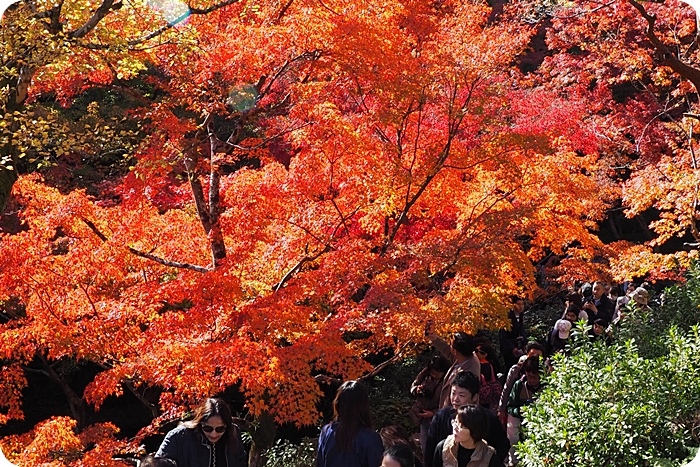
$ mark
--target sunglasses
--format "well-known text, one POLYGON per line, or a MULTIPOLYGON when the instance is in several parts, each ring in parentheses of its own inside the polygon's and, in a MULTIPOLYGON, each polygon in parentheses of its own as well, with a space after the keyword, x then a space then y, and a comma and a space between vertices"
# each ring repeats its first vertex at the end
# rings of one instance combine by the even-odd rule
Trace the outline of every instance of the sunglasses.
POLYGON ((201 428, 203 432, 207 433, 211 433, 212 431, 216 431, 216 433, 223 433, 227 430, 227 426, 220 426, 214 427, 207 425, 201 425, 201 428))
POLYGON ((487 355, 487 352, 481 349, 476 349, 475 352, 482 355, 487 355))

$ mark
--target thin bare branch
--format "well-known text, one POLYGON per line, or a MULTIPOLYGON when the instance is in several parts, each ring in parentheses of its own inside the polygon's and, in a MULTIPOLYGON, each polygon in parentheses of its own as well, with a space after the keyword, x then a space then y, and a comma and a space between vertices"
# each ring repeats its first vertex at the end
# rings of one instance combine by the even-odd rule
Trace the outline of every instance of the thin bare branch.
POLYGON ((240 0, 224 0, 223 2, 213 5, 210 7, 202 9, 196 8, 189 8, 187 12, 172 20, 171 20, 166 24, 146 35, 128 42, 128 46, 134 46, 154 38, 162 34, 188 18, 192 15, 204 15, 238 2, 240 0))
POLYGON ((154 255, 150 253, 143 252, 132 247, 128 247, 129 251, 137 256, 142 257, 148 259, 165 266, 177 268, 182 269, 187 269, 202 273, 206 273, 212 271, 208 268, 204 267, 187 263, 172 261, 161 258, 154 255))

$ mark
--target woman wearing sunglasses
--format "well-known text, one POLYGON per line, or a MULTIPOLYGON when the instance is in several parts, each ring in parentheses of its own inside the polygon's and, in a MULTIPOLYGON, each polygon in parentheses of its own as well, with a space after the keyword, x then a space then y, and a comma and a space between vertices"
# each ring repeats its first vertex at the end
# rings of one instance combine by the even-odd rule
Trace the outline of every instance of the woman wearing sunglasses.
POLYGON ((216 398, 208 398, 196 409, 193 419, 182 423, 167 434, 155 456, 170 458, 175 461, 178 467, 247 467, 247 455, 241 440, 238 428, 233 422, 229 407, 223 400, 216 398))

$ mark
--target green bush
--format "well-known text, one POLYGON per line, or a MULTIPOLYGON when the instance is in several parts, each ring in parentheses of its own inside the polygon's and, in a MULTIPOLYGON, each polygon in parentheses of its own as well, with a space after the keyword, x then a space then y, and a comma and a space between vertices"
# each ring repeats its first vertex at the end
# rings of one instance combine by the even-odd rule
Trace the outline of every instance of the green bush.
POLYGON ((265 456, 266 460, 265 467, 315 467, 316 447, 315 442, 309 439, 305 439, 299 444, 294 444, 286 440, 277 440, 274 446, 265 451, 265 456))
POLYGON ((524 410, 526 439, 517 449, 525 467, 558 466, 598 466, 604 463, 615 466, 636 466, 653 465, 661 459, 675 462, 667 465, 679 465, 688 455, 688 447, 693 441, 690 434, 700 409, 700 338, 697 327, 688 335, 681 335, 672 330, 668 337, 668 357, 653 359, 642 358, 632 340, 608 347, 600 343, 583 345, 568 357, 556 356, 555 370, 546 380, 546 386, 536 404, 524 410))
POLYGON ((581 324, 573 334, 568 356, 557 355, 554 360, 555 370, 545 378, 546 386, 536 403, 524 409, 524 425, 525 441, 518 445, 518 453, 523 467, 562 466, 681 466, 693 455, 700 440, 700 318, 700 265, 695 264, 689 273, 687 282, 664 291, 662 305, 651 309, 632 309, 623 320, 615 344, 607 346, 600 342, 593 343, 586 336, 586 327, 581 324))

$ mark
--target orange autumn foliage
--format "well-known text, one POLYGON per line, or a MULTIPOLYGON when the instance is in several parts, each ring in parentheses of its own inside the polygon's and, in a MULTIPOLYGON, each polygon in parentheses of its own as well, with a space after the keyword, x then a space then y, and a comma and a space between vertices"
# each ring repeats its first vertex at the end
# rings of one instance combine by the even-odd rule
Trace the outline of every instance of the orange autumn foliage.
MULTIPOLYGON (((600 129, 611 130, 591 109, 583 84, 565 92, 526 75, 516 66, 536 31, 507 8, 497 16, 485 2, 404 0, 358 1, 233 2, 168 28, 152 13, 129 16, 127 5, 104 16, 105 26, 75 40, 83 47, 65 49, 50 63, 37 63, 29 100, 36 103, 51 89, 66 103, 96 83, 107 85, 140 75, 157 93, 131 116, 144 132, 132 171, 95 195, 82 190, 63 191, 38 174, 19 177, 11 193, 23 226, 20 232, 0 236, 0 301, 19 300, 25 312, 0 326, 0 354, 3 358, 0 404, 5 421, 21 417, 22 366, 65 359, 91 363, 103 369, 78 397, 98 409, 108 397, 156 388, 163 420, 204 398, 237 387, 252 417, 271 412, 278 423, 313 424, 319 421, 318 403, 324 391, 315 377, 357 378, 371 370, 368 355, 422 341, 425 320, 432 319, 440 332, 502 328, 511 294, 532 294, 536 287, 534 264, 551 253, 565 257, 556 270, 563 280, 596 274, 591 262, 604 248, 593 232, 615 190, 601 181, 607 159, 601 156, 600 129), (163 33, 144 40, 143 32, 154 23, 165 27, 163 33)), ((121 446, 111 432, 83 430, 101 441, 90 450, 64 419, 51 422, 72 458, 59 459, 65 465, 99 465, 121 446)), ((78 25, 90 18, 79 0, 66 3, 67 20, 78 25)), ((11 450, 17 455, 44 433, 38 430, 11 450)), ((552 57, 552 76, 563 71, 552 57)), ((212 5, 201 4, 189 7, 202 12, 212 5)))

